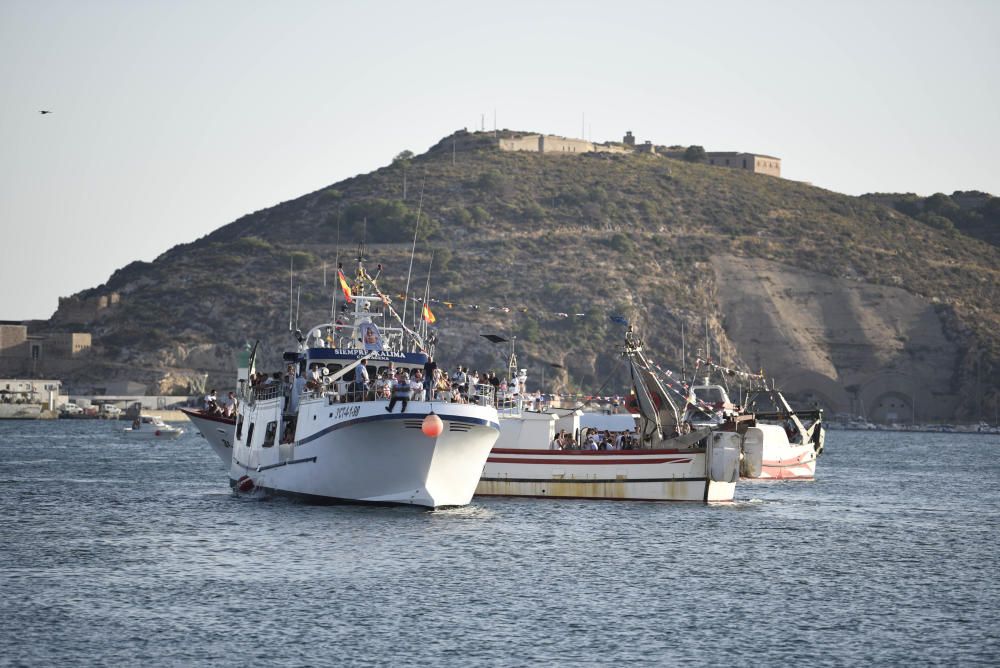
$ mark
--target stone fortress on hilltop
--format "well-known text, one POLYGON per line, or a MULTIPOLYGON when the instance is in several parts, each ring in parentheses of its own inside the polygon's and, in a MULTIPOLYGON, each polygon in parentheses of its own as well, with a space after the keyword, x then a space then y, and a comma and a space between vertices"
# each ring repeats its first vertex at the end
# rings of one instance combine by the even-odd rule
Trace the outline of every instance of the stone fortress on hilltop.
MULTIPOLYGON (((632 131, 627 131, 621 142, 607 142, 599 143, 582 139, 535 133, 517 133, 505 130, 493 133, 497 149, 502 151, 523 152, 534 152, 547 154, 574 155, 593 153, 623 154, 630 153, 642 153, 663 156, 674 159, 684 159, 687 147, 654 145, 649 139, 638 145, 632 131)), ((717 152, 705 152, 704 164, 739 169, 781 178, 781 158, 759 153, 730 151, 717 152)))

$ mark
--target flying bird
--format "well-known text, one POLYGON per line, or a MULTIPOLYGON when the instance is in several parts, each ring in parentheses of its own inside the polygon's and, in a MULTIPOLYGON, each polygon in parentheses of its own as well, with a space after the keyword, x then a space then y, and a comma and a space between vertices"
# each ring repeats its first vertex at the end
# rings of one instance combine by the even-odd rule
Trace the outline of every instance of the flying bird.
POLYGON ((54 113, 50 110, 40 110, 39 113, 45 115, 43 114, 47 114, 54 113))

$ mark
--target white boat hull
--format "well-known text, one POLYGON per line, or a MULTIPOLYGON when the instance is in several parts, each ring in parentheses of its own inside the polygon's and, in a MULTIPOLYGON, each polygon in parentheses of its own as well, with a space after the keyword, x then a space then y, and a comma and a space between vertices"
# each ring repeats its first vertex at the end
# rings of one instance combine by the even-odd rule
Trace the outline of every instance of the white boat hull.
POLYGON ((743 443, 744 456, 741 465, 741 476, 750 479, 761 479, 778 480, 801 479, 810 480, 815 478, 817 455, 816 449, 813 443, 797 444, 790 443, 785 430, 781 426, 768 424, 759 424, 746 430, 743 443))
POLYGON ((235 439, 235 420, 228 418, 203 414, 199 411, 184 409, 182 410, 197 430, 205 439, 226 468, 230 468, 232 456, 232 445, 235 439))
POLYGON ((738 435, 714 434, 708 448, 602 451, 526 449, 522 448, 496 449, 491 453, 476 491, 478 495, 665 501, 731 501, 734 497, 738 471, 739 449, 738 435))
POLYGON ((159 441, 174 440, 180 437, 184 433, 182 429, 171 429, 153 428, 135 431, 130 428, 125 428, 122 433, 126 440, 151 441, 159 441))
MULTIPOLYGON (((257 434, 249 448, 238 438, 234 446, 229 482, 239 489, 248 477, 254 488, 298 497, 311 501, 417 505, 431 508, 467 505, 471 500, 484 464, 499 434, 495 409, 471 405, 411 402, 406 413, 387 413, 385 401, 329 405, 325 400, 304 401, 300 409, 294 442, 263 447, 257 434), (421 425, 432 408, 443 422, 443 431, 436 437, 426 436, 421 425)), ((246 419, 265 424, 277 416, 277 402, 265 402, 270 404, 250 410, 246 419)))

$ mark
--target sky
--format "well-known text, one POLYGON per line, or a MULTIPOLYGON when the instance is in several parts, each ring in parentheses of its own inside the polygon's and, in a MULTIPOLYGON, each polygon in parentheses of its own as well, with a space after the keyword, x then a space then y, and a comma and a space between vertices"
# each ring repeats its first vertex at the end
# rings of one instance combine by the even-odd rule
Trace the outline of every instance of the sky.
POLYGON ((48 1, 0 0, 0 265, 5 279, 0 294, 0 321, 50 317, 61 297, 101 284, 131 260, 151 260, 175 245, 192 241, 244 215, 382 166, 403 149, 422 152, 458 128, 505 128, 617 141, 630 129, 640 141, 766 153, 782 158, 782 175, 843 193, 1000 191, 1000 2, 851 1, 727 2, 380 2, 48 1))

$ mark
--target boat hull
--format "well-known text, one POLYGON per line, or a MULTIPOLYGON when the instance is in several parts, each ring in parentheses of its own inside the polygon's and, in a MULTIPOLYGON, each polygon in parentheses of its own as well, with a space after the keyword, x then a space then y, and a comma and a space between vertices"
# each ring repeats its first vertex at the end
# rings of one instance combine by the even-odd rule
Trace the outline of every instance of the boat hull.
POLYGON ((721 502, 733 500, 738 472, 739 447, 736 435, 716 434, 706 448, 606 451, 506 449, 495 449, 490 455, 476 491, 477 495, 624 500, 721 502))
POLYGON ((749 479, 776 480, 811 480, 815 478, 817 455, 815 447, 812 443, 794 444, 789 442, 785 430, 777 425, 759 424, 748 429, 744 435, 743 447, 744 455, 741 465, 741 477, 749 479))
POLYGON ((122 433, 125 439, 131 441, 163 441, 174 440, 180 437, 184 432, 180 429, 159 429, 151 428, 147 430, 133 431, 127 427, 122 433))
POLYGON ((206 414, 199 411, 181 408, 181 410, 192 423, 197 430, 205 439, 226 468, 230 467, 232 456, 232 445, 235 439, 235 419, 206 414))
POLYGON ((406 413, 387 413, 384 401, 329 405, 324 401, 304 402, 299 412, 299 424, 294 442, 275 444, 269 447, 246 447, 237 439, 230 469, 230 483, 240 488, 242 480, 250 479, 253 488, 314 501, 414 505, 431 508, 467 505, 471 500, 485 461, 499 434, 495 409, 476 406, 411 402, 406 413), (442 419, 443 429, 438 436, 428 436, 422 431, 423 420, 432 410, 442 419))

